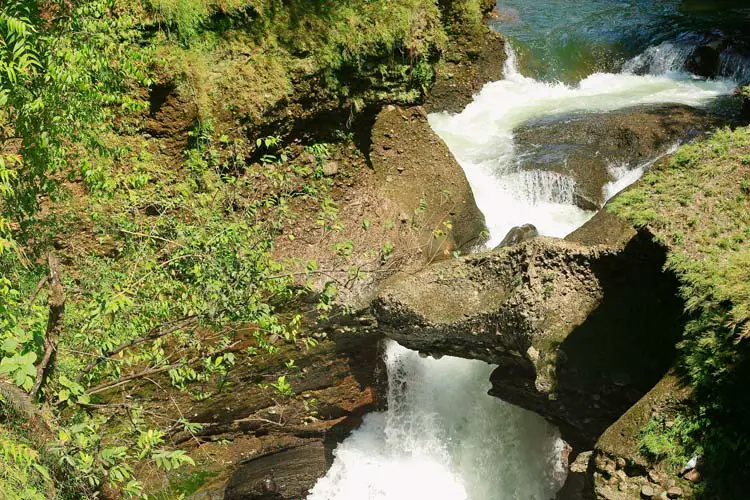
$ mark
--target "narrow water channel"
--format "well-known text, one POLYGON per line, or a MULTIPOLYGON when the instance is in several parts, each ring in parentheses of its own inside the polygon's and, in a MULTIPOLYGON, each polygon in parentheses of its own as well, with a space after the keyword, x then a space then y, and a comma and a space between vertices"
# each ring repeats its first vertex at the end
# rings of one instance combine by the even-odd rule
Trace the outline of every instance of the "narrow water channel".
MULTIPOLYGON (((745 67, 728 68, 725 76, 707 81, 683 71, 686 41, 692 32, 678 29, 677 2, 616 2, 612 1, 536 2, 520 1, 500 2, 512 19, 509 27, 516 49, 509 48, 504 80, 487 84, 464 111, 455 115, 435 114, 428 117, 434 130, 443 138, 465 171, 490 230, 490 247, 498 243, 513 226, 532 222, 543 235, 563 237, 588 220, 594 214, 573 204, 573 180, 550 172, 518 169, 513 129, 529 120, 569 113, 607 112, 635 105, 677 103, 703 108, 732 93, 745 67), (607 66, 609 72, 593 72, 569 78, 562 76, 607 66), (631 31, 636 32, 630 45, 620 39, 631 31), (566 13, 561 4, 583 8, 566 13), (516 53, 525 54, 526 64, 519 64, 516 53), (655 22, 638 31, 637 23, 655 22), (640 15, 635 26, 627 19, 640 15), (647 4, 661 4, 648 10, 647 4)), ((536 415, 486 395, 492 366, 482 362, 446 357, 441 359, 425 358, 390 341, 385 352, 389 387, 387 411, 369 414, 361 427, 336 449, 334 465, 312 490, 307 500, 549 500, 566 479, 561 454, 565 446, 556 430, 536 415)), ((606 199, 636 180, 648 165, 626 168, 612 164, 602 198, 606 199)))

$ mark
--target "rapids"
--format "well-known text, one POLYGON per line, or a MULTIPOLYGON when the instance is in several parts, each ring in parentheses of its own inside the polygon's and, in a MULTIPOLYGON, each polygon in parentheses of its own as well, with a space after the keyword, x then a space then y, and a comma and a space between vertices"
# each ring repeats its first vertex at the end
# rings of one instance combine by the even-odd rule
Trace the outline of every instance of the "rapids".
MULTIPOLYGON (((536 415, 486 395, 493 367, 483 362, 446 357, 440 359, 426 358, 389 340, 385 352, 389 388, 387 411, 369 414, 360 428, 336 448, 333 467, 313 488, 307 500, 549 500, 564 482, 566 471, 561 456, 565 447, 556 430, 536 415)), ((732 93, 746 66, 727 69, 727 77, 707 81, 681 71, 686 55, 684 47, 644 30, 654 43, 616 64, 617 69, 610 72, 590 72, 577 80, 561 83, 552 70, 528 76, 521 73, 515 50, 509 49, 503 80, 487 84, 463 112, 453 115, 442 113, 429 115, 430 125, 445 141, 465 171, 480 209, 485 215, 490 233, 489 247, 498 243, 513 226, 532 222, 543 235, 563 237, 594 215, 573 205, 573 181, 557 173, 519 171, 514 152, 513 129, 527 120, 561 114, 609 111, 634 105, 668 103, 704 106, 732 93)), ((548 59, 554 55, 549 46, 567 38, 559 19, 545 19, 540 11, 524 26, 509 29, 526 51, 548 59), (529 25, 557 22, 546 34, 538 25, 532 36, 522 37, 529 25)), ((639 178, 652 162, 633 168, 610 165, 610 181, 605 187, 605 200, 639 178)), ((519 6, 521 22, 538 3, 517 1, 500 3, 519 6)), ((572 14, 575 23, 568 37, 587 33, 580 25, 592 19, 572 14)), ((576 0, 573 4, 607 4, 610 17, 612 8, 625 8, 626 2, 600 2, 576 0)), ((618 26, 599 30, 611 39, 618 26)), ((620 16, 628 30, 637 29, 620 16)), ((639 7, 660 2, 635 2, 639 7)))
MULTIPOLYGON (((514 52, 510 48, 504 71, 505 79, 487 84, 469 105, 458 115, 439 113, 428 116, 431 126, 447 144, 465 171, 478 205, 485 215, 490 233, 489 246, 497 245, 513 226, 532 222, 543 235, 563 237, 588 220, 594 214, 573 206, 571 181, 546 172, 521 172, 516 166, 512 129, 531 119, 569 113, 602 112, 643 104, 675 103, 697 106, 707 105, 718 97, 731 94, 736 85, 731 79, 702 80, 685 73, 669 72, 659 75, 638 75, 628 72, 616 73, 596 73, 573 85, 556 82, 543 82, 524 76, 518 71, 514 52)), ((622 188, 636 180, 643 169, 625 170, 612 166, 610 186, 622 188)), ((607 198, 616 193, 609 190, 607 198)))

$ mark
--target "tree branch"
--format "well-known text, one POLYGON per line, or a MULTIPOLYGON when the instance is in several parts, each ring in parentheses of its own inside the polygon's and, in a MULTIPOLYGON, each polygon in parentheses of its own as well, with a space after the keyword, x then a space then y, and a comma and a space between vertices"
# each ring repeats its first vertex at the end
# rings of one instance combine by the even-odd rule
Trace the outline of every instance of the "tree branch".
POLYGON ((125 376, 113 381, 100 384, 91 388, 86 391, 87 396, 107 391, 123 385, 131 381, 139 379, 167 371, 171 369, 179 367, 181 364, 192 365, 200 360, 220 354, 230 350, 240 342, 238 341, 226 347, 200 356, 192 358, 185 362, 179 361, 165 365, 147 368, 139 372, 125 376))
POLYGON ((86 374, 90 373, 94 368, 104 361, 115 356, 124 350, 142 343, 154 340, 179 330, 198 321, 196 316, 189 316, 175 322, 170 326, 166 328, 162 325, 153 329, 146 335, 127 341, 108 351, 103 353, 87 365, 78 376, 76 380, 80 382, 86 374))
POLYGON ((30 394, 32 398, 39 399, 41 390, 44 383, 54 365, 57 347, 57 341, 62 330, 64 317, 66 296, 61 281, 59 267, 59 261, 49 252, 48 259, 49 274, 47 280, 49 287, 48 299, 49 313, 44 345, 45 349, 43 357, 37 368, 35 383, 30 394))

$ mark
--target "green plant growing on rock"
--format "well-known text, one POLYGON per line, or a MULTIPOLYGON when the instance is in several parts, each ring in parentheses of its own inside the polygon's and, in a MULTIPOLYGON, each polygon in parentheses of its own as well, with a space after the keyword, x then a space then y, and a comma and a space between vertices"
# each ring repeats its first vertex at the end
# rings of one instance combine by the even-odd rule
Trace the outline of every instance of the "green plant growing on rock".
POLYGON ((305 147, 306 152, 313 155, 319 165, 322 165, 325 160, 329 157, 329 145, 325 143, 315 143, 305 147))
POLYGON ((276 390, 281 396, 286 397, 291 397, 295 394, 290 383, 286 381, 286 377, 287 376, 283 375, 278 377, 276 381, 269 385, 276 390))
POLYGON ((744 161, 750 147, 750 131, 746 128, 718 131, 708 140, 683 147, 673 158, 649 172, 640 184, 618 197, 611 208, 637 225, 651 231, 668 249, 667 267, 679 278, 688 320, 678 349, 677 370, 683 381, 693 389, 692 399, 682 406, 670 419, 672 426, 667 428, 662 417, 652 422, 644 431, 642 442, 646 450, 655 457, 665 457, 674 467, 686 457, 702 455, 706 465, 702 471, 701 495, 706 498, 738 498, 742 495, 733 479, 747 473, 743 468, 750 460, 750 436, 747 431, 749 401, 741 388, 750 370, 750 309, 747 305, 750 301, 750 251, 747 229, 750 225, 750 200, 743 193, 742 181, 750 171, 744 161), (682 198, 693 200, 688 204, 679 203, 682 198))

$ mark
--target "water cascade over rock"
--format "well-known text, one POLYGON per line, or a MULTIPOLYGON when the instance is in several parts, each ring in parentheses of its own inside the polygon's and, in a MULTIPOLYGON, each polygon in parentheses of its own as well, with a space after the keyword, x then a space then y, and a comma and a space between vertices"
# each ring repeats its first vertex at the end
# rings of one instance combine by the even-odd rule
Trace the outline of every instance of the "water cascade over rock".
MULTIPOLYGON (((509 49, 504 79, 488 84, 460 114, 432 113, 428 120, 462 166, 489 229, 489 248, 498 245, 513 227, 531 223, 543 237, 490 252, 438 263, 416 274, 391 279, 372 306, 385 333, 407 346, 440 359, 422 356, 390 341, 387 347, 388 409, 368 416, 364 424, 336 449, 333 466, 311 491, 310 500, 385 500, 423 498, 455 500, 551 499, 566 473, 567 451, 553 428, 526 410, 486 397, 487 392, 535 411, 559 427, 563 435, 579 452, 591 447, 599 434, 661 378, 672 356, 682 305, 674 299, 674 279, 661 273, 664 253, 643 234, 593 211, 618 191, 635 180, 672 144, 707 126, 704 113, 684 106, 701 107, 733 92, 736 83, 728 79, 700 80, 686 73, 636 74, 632 72, 592 74, 575 85, 543 82, 521 75, 509 49), (552 117, 586 121, 582 114, 598 113, 595 121, 614 111, 616 116, 654 115, 656 133, 632 134, 614 117, 591 130, 611 151, 597 165, 599 178, 585 189, 579 161, 555 162, 555 168, 526 167, 518 139, 533 133, 531 125, 552 117), (652 356, 640 356, 632 347, 650 341, 652 356), (681 123, 669 124, 667 108, 686 118, 681 123), (590 221, 566 241, 558 240, 580 227, 590 221)), ((540 158, 556 144, 552 132, 538 143, 540 158)), ((571 149, 583 147, 572 132, 566 132, 571 149)))
POLYGON ((368 415, 360 429, 335 450, 336 460, 326 476, 313 489, 308 500, 411 500, 418 498, 462 500, 494 500, 498 498, 550 498, 566 478, 563 459, 565 446, 555 429, 539 417, 487 395, 492 367, 484 362, 447 357, 441 359, 425 358, 390 341, 385 352, 388 375, 388 411, 368 415))
POLYGON ((551 172, 562 175, 573 187, 573 203, 583 209, 594 210, 601 208, 606 200, 614 194, 605 188, 607 184, 615 182, 673 148, 676 144, 690 139, 715 126, 720 121, 701 110, 682 105, 645 105, 625 108, 608 113, 579 113, 533 119, 513 130, 518 170, 525 172, 551 172))

